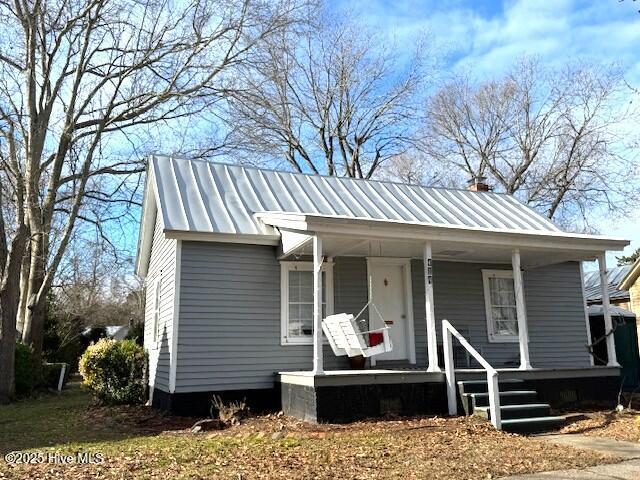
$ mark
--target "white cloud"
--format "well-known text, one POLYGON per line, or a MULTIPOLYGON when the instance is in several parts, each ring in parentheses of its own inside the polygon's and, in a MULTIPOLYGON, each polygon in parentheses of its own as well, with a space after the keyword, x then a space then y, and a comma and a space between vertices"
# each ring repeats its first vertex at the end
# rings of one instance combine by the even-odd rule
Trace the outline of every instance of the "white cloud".
MULTIPOLYGON (((617 63, 624 69, 627 82, 640 88, 640 17, 635 2, 576 0, 505 0, 492 5, 481 2, 455 1, 439 2, 435 0, 425 1, 344 0, 342 7, 384 35, 394 37, 399 45, 410 45, 415 36, 428 31, 438 51, 447 53, 448 61, 445 70, 463 71, 479 78, 501 74, 524 55, 538 56, 548 67, 558 66, 570 60, 582 59, 602 63, 617 63)), ((605 235, 636 239, 625 251, 627 253, 640 246, 640 209, 625 219, 600 218, 595 225, 605 235)))

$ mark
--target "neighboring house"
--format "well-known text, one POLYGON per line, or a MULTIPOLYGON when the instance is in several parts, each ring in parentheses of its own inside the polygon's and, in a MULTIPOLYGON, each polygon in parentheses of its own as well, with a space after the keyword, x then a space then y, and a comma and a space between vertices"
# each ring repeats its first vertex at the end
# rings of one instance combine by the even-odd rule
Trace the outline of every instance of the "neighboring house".
POLYGON ((618 286, 619 290, 628 292, 628 306, 624 308, 636 314, 636 318, 640 318, 640 258, 633 265, 627 266, 627 270, 624 276, 620 281, 618 286))
POLYGON ((107 332, 107 336, 116 340, 124 340, 129 332, 130 328, 128 325, 121 325, 117 326, 107 326, 106 328, 107 332))
MULTIPOLYGON (((129 332, 130 328, 128 325, 115 325, 113 326, 101 326, 96 328, 105 328, 106 338, 111 338, 117 340, 124 340, 129 332)), ((89 335, 95 327, 88 327, 83 331, 83 335, 89 335)))
MULTIPOLYGON (((594 367, 586 346, 589 342, 580 262, 604 258, 605 251, 625 248, 627 240, 567 233, 511 196, 494 193, 478 178, 470 187, 476 191, 439 189, 388 182, 317 176, 155 156, 148 165, 136 269, 146 280, 145 346, 150 356, 149 379, 153 404, 185 415, 208 409, 212 393, 282 408, 286 413, 314 421, 342 421, 388 413, 455 413, 454 372, 459 380, 485 379, 485 373, 457 341, 453 363, 459 368, 443 371, 443 319, 447 319, 508 384, 500 384, 500 390, 525 379, 527 386, 499 396, 523 404, 536 416, 548 415, 548 408, 538 402, 560 403, 599 399, 614 400, 620 382, 613 341, 607 342, 608 366, 594 367), (346 357, 336 356, 319 329, 323 316, 333 313, 358 313, 369 300, 369 291, 381 312, 393 343, 393 350, 372 358, 364 370, 351 371, 346 357)), ((477 382, 468 384, 461 398, 464 408, 481 409, 488 403, 487 393, 468 393, 470 388, 488 389, 477 382)))
MULTIPOLYGON (((629 289, 620 289, 620 284, 631 269, 630 265, 618 266, 606 270, 607 282, 609 294, 609 299, 611 304, 629 311, 630 303, 629 289)), ((602 305, 602 292, 599 271, 591 271, 584 274, 585 293, 588 305, 602 305)))
MULTIPOLYGON (((640 268, 636 268, 635 279, 632 265, 623 265, 606 270, 607 284, 610 304, 621 309, 623 309, 636 315, 636 319, 640 317, 640 285, 635 285, 640 268), (636 302, 632 301, 631 289, 635 289, 633 297, 636 302)), ((588 305, 593 306, 602 305, 602 291, 599 271, 593 271, 584 274, 585 293, 588 305)), ((636 329, 636 335, 638 339, 638 343, 640 346, 640 329, 636 329)))

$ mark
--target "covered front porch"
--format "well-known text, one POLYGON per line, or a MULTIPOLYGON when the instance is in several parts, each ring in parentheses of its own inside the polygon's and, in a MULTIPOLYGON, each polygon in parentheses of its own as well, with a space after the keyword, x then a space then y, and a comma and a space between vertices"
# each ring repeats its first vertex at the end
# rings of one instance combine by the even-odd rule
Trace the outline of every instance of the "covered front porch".
MULTIPOLYGON (((621 241, 553 232, 499 232, 488 229, 456 229, 409 223, 280 213, 258 215, 261 221, 279 229, 282 239, 278 255, 281 262, 312 261, 313 283, 312 370, 280 372, 277 378, 282 388, 283 405, 308 404, 313 397, 318 402, 327 391, 326 400, 340 398, 343 405, 351 405, 354 398, 388 398, 387 392, 397 392, 387 402, 393 411, 404 398, 413 398, 422 410, 453 412, 449 377, 466 378, 485 377, 491 368, 502 379, 518 376, 529 381, 576 382, 592 392, 599 382, 607 383, 607 391, 615 390, 619 373, 612 336, 607 337, 608 366, 595 368, 586 347, 591 343, 583 299, 581 261, 597 259, 602 275, 606 269, 605 251, 616 248, 621 241), (351 370, 346 363, 338 363, 323 339, 322 319, 331 313, 329 295, 342 296, 342 289, 350 289, 349 281, 365 291, 365 301, 342 301, 335 312, 355 314, 369 301, 374 302, 393 340, 393 350, 369 358, 364 370, 351 370), (325 273, 341 263, 353 264, 350 280, 339 282, 325 273), (455 336, 448 349, 442 322, 447 318, 465 343, 455 336), (323 279, 331 284, 332 293, 323 292, 323 279), (355 265, 364 265, 364 271, 356 275, 355 265), (510 289, 500 290, 501 285, 511 285, 510 289), (571 321, 563 328, 565 317, 571 321)), ((362 314, 371 324, 376 313, 369 305, 362 314)), ((611 330, 611 317, 605 300, 605 324, 611 330)), ((316 421, 328 421, 320 412, 316 410, 316 421)))
MULTIPOLYGON (((329 370, 320 375, 307 371, 279 372, 276 378, 281 390, 282 408, 286 414, 315 423, 342 423, 368 418, 388 416, 444 415, 451 414, 448 403, 446 372, 430 372, 425 369, 383 369, 371 368, 362 370, 329 370)), ((518 388, 530 389, 536 392, 535 405, 546 404, 554 410, 601 402, 612 402, 619 387, 619 367, 590 367, 534 368, 526 370, 515 368, 497 369, 500 385, 515 381, 518 388)), ((464 382, 479 383, 486 379, 486 372, 480 369, 456 369, 456 409, 461 413, 472 414, 472 406, 464 402, 462 392, 464 382)))

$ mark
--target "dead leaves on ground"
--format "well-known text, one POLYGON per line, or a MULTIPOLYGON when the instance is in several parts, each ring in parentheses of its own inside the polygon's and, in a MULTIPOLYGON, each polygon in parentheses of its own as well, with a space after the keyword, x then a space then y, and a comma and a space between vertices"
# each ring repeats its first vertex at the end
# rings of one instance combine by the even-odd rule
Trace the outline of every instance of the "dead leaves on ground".
POLYGON ((640 442, 640 411, 634 410, 623 410, 622 412, 612 411, 600 411, 587 413, 585 419, 574 422, 562 429, 562 433, 579 433, 592 436, 606 437, 621 440, 635 442, 640 442))
POLYGON ((2 470, 7 478, 123 479, 134 478, 220 478, 265 479, 342 478, 347 479, 440 478, 444 479, 475 478, 493 478, 510 474, 588 466, 611 459, 596 453, 560 447, 531 438, 495 431, 488 423, 472 418, 451 418, 429 417, 364 421, 345 425, 314 425, 279 415, 254 416, 245 420, 243 424, 226 430, 193 434, 188 429, 194 420, 168 417, 141 407, 98 407, 85 412, 79 423, 92 424, 94 428, 121 428, 125 434, 122 440, 74 446, 85 450, 105 452, 106 461, 102 464, 84 465, 23 465, 2 470))

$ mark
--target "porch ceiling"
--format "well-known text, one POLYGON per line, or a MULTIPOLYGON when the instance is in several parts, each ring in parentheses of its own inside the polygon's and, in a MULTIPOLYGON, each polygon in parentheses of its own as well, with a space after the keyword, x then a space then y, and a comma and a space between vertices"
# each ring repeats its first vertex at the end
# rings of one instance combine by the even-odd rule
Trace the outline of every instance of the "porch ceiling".
MULTIPOLYGON (((323 255, 333 257, 343 256, 374 257, 423 258, 424 241, 385 239, 368 239, 331 235, 323 235, 323 255)), ((457 242, 434 240, 432 246, 434 260, 503 264, 511 265, 512 247, 496 246, 466 242, 457 242)), ((569 261, 593 260, 598 252, 580 251, 568 249, 564 250, 555 248, 520 248, 522 267, 531 268, 569 261)), ((283 232, 283 245, 287 245, 283 250, 283 258, 294 258, 300 256, 309 256, 313 254, 313 249, 310 234, 306 237, 295 236, 296 244, 289 235, 294 232, 283 232)))

